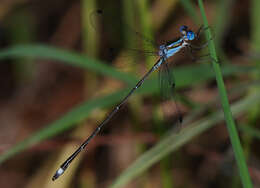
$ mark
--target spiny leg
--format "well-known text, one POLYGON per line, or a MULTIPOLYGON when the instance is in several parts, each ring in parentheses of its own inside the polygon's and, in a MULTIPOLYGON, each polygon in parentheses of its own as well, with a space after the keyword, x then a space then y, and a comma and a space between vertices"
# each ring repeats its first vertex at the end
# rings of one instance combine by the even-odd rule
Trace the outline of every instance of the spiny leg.
POLYGON ((186 51, 187 51, 187 53, 194 63, 195 62, 203 62, 207 60, 213 60, 213 57, 212 59, 209 53, 207 54, 202 55, 198 56, 195 57, 193 54, 193 49, 190 47, 188 47, 186 51), (203 60, 204 59, 206 60, 203 60), (204 61, 201 61, 202 60, 204 61))

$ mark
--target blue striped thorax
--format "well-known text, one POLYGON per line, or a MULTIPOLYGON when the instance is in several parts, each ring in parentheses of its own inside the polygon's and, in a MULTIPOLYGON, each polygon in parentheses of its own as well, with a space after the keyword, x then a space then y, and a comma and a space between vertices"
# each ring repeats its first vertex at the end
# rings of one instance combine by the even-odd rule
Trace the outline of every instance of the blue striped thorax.
POLYGON ((196 36, 194 32, 190 30, 189 31, 187 26, 181 26, 180 29, 180 33, 183 35, 177 41, 169 43, 170 44, 164 45, 159 46, 159 48, 158 55, 165 60, 168 58, 169 58, 179 51, 181 49, 189 45, 189 41, 190 41, 194 40, 196 36))

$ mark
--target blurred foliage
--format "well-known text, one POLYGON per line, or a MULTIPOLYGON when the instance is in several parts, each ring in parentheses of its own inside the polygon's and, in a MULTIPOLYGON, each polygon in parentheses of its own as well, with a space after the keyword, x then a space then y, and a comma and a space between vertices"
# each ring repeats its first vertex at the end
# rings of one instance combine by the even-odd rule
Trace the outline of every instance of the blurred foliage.
MULTIPOLYGON (((224 120, 214 72, 207 56, 194 63, 186 53, 181 53, 172 59, 174 64, 172 68, 177 86, 176 101, 185 117, 180 131, 175 128, 177 116, 173 101, 161 101, 156 73, 152 75, 121 110, 92 142, 61 178, 52 183, 51 177, 59 166, 104 118, 109 111, 126 95, 129 90, 155 61, 154 57, 131 53, 127 54, 125 47, 133 46, 153 50, 142 37, 160 43, 178 37, 180 25, 187 25, 195 31, 203 24, 197 1, 183 0, 156 0, 152 1, 124 0, 97 1, 93 0, 71 1, 65 0, 51 1, 14 0, 2 2, 0 10, 1 68, 0 116, 1 124, 0 186, 8 188, 17 187, 107 187, 190 187, 242 187, 224 120), (103 20, 95 20, 97 26, 93 27, 90 16, 96 8, 109 12, 103 20), (109 52, 110 46, 118 49, 114 55, 109 52), (132 30, 140 32, 137 37, 132 30), (133 70, 126 72, 122 70, 133 70)), ((259 52, 260 25, 258 20, 259 0, 221 0, 213 1, 203 2, 216 48, 233 115, 238 127, 250 174, 255 188, 260 185, 258 166, 260 158, 257 147, 259 140, 259 59, 259 52)), ((210 51, 203 49, 196 57, 207 55, 210 51)), ((202 44, 207 39, 202 37, 202 44)))

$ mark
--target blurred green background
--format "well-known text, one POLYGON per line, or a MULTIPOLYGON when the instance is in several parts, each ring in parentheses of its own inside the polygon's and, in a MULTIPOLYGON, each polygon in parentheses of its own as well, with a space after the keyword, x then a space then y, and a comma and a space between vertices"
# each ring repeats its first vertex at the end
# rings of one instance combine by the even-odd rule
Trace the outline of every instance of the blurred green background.
MULTIPOLYGON (((136 83, 141 76, 155 63, 156 57, 129 54, 124 48, 136 46, 140 49, 155 50, 141 41, 129 28, 138 31, 142 35, 159 43, 179 37, 179 27, 186 24, 195 31, 203 24, 197 1, 183 0, 80 0, 58 0, 54 1, 24 0, 1 1, 0 8, 0 92, 0 187, 10 188, 19 187, 33 188, 100 187, 187 187, 191 188, 218 187, 242 187, 229 136, 224 119, 214 74, 209 58, 198 59, 196 63, 183 51, 171 60, 177 88, 176 101, 183 115, 184 121, 180 130, 176 130, 177 114, 173 100, 163 101, 159 91, 157 73, 153 74, 127 103, 104 128, 101 132, 70 166, 63 176, 54 182, 50 181, 52 176, 62 162, 74 151, 136 83), (98 9, 105 10, 106 14, 101 20, 92 13, 98 9), (119 50, 112 56, 108 49, 113 46, 119 50)), ((259 77, 260 25, 259 18, 260 0, 209 0, 204 2, 205 9, 220 63, 229 99, 252 181, 255 188, 260 186, 260 173, 259 169, 260 157, 258 147, 260 135, 259 128, 260 100, 259 77)), ((208 54, 206 47, 197 56, 208 54)))

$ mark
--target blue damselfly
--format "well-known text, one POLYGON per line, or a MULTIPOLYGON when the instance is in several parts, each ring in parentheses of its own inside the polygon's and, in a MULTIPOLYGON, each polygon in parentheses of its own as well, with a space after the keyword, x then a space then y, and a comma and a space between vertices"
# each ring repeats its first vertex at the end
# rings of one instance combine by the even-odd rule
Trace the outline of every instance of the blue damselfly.
MULTIPOLYGON (((185 48, 191 51, 194 49, 197 50, 203 48, 206 44, 201 47, 192 46, 191 41, 192 41, 198 38, 201 28, 195 33, 186 26, 180 26, 180 32, 181 36, 176 41, 167 43, 159 46, 157 54, 160 57, 157 61, 150 69, 137 83, 122 100, 107 116, 98 126, 92 133, 78 148, 60 167, 56 172, 52 178, 52 180, 55 180, 62 175, 67 168, 70 164, 75 158, 90 142, 100 131, 104 125, 108 123, 111 119, 119 110, 126 102, 133 93, 141 86, 151 73, 159 69, 169 75, 167 80, 160 84, 167 85, 173 91, 175 87, 175 84, 173 80, 170 75, 170 71, 168 67, 169 65, 168 59, 173 56, 181 50, 185 48)), ((179 123, 182 123, 182 118, 183 117, 179 116, 179 123)))

